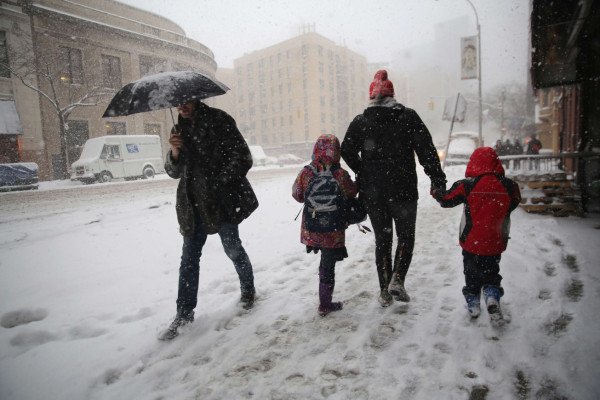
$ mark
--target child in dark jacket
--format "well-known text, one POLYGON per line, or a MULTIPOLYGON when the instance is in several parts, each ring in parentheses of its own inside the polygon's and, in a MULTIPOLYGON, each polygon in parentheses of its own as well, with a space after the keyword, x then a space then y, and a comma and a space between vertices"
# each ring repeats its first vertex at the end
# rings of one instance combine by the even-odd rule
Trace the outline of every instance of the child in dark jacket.
POLYGON ((471 156, 465 172, 466 179, 456 181, 448 191, 440 190, 432 191, 432 195, 445 209, 464 203, 464 211, 460 227, 459 242, 462 248, 465 280, 465 285, 462 290, 467 304, 467 309, 473 319, 480 315, 480 298, 482 289, 488 312, 492 321, 501 320, 500 298, 504 293, 501 283, 502 277, 499 273, 499 265, 501 254, 506 248, 509 237, 510 221, 510 213, 517 207, 521 200, 518 184, 504 176, 504 169, 494 149, 487 147, 476 148, 471 156))
MULTIPOLYGON (((335 264, 348 256, 345 244, 345 231, 347 227, 344 223, 343 228, 329 232, 312 232, 307 229, 306 222, 306 215, 303 214, 301 229, 301 242, 306 245, 307 252, 321 252, 321 258, 319 268, 319 296, 320 304, 318 308, 319 315, 324 316, 331 312, 341 310, 342 302, 331 302, 335 284, 335 264)), ((314 174, 310 168, 314 167, 317 171, 330 170, 334 179, 339 183, 343 199, 355 198, 357 194, 357 187, 347 171, 340 167, 340 143, 337 137, 333 135, 321 135, 315 144, 312 157, 311 167, 304 167, 297 176, 292 188, 292 197, 299 202, 304 203, 307 189, 314 174)))

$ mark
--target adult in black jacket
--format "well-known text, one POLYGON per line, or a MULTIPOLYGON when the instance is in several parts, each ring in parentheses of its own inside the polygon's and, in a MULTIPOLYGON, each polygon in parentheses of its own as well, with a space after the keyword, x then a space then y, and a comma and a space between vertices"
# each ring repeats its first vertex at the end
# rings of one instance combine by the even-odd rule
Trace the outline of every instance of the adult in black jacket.
POLYGON ((166 157, 165 169, 170 177, 180 179, 177 191, 176 209, 180 230, 184 238, 179 275, 179 285, 177 303, 177 315, 168 330, 161 335, 161 339, 169 340, 177 336, 179 327, 192 322, 197 301, 200 257, 208 235, 218 233, 227 256, 232 260, 239 277, 241 289, 241 301, 245 309, 253 306, 255 291, 252 265, 239 237, 238 225, 258 207, 258 202, 246 175, 252 164, 251 153, 233 118, 223 111, 209 107, 199 101, 179 106, 178 127, 171 134, 169 141, 170 149, 166 157))
POLYGON ((407 302, 411 299, 406 292, 404 283, 412 258, 415 236, 415 228, 418 198, 415 153, 426 174, 430 177, 432 188, 445 188, 446 178, 440 164, 438 155, 429 132, 415 111, 395 102, 392 82, 387 79, 387 71, 381 70, 376 73, 370 88, 371 103, 363 113, 355 117, 348 129, 342 144, 342 157, 357 176, 360 197, 364 203, 374 229, 376 242, 376 263, 380 288, 380 304, 385 307, 392 303, 392 296, 401 301, 407 302), (391 259, 393 237, 393 224, 398 240, 393 265, 391 259))

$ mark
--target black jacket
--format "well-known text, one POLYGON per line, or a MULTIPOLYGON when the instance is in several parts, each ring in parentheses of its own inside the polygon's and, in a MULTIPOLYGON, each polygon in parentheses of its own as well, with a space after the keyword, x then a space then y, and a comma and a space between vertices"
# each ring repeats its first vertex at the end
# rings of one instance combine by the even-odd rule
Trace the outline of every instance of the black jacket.
POLYGON ((194 119, 186 119, 179 117, 178 125, 182 135, 184 143, 176 163, 171 157, 171 150, 167 153, 165 168, 168 175, 173 178, 180 178, 177 193, 176 210, 181 233, 185 236, 193 235, 195 228, 195 213, 199 213, 206 233, 213 234, 218 232, 223 222, 238 224, 248 217, 258 206, 258 201, 246 175, 252 165, 252 158, 248 147, 231 116, 221 110, 209 107, 199 102, 199 108, 194 119))
POLYGON ((342 157, 357 176, 360 194, 366 198, 393 201, 409 201, 418 199, 415 153, 426 174, 430 177, 432 187, 445 189, 446 179, 430 134, 423 122, 415 111, 395 102, 390 103, 394 106, 374 105, 369 107, 361 114, 355 117, 348 129, 342 144, 342 157))

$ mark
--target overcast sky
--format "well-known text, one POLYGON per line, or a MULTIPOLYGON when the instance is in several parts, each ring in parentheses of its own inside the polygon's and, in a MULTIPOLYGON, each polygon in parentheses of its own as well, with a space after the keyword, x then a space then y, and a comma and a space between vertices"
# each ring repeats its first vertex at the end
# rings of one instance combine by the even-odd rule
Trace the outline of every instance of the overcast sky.
MULTIPOLYGON (((433 41, 433 27, 438 22, 466 15, 472 20, 470 30, 474 36, 477 32, 474 11, 466 0, 243 0, 118 0, 124 3, 162 15, 182 27, 187 36, 208 46, 214 53, 219 67, 233 68, 233 60, 246 54, 291 38, 301 24, 315 23, 316 32, 367 57, 367 62, 390 62, 394 52, 433 41)), ((482 31, 483 75, 495 80, 523 80, 527 70, 527 52, 529 37, 529 0, 472 0, 478 15, 482 31), (499 79, 498 74, 505 75, 507 79, 499 79)))

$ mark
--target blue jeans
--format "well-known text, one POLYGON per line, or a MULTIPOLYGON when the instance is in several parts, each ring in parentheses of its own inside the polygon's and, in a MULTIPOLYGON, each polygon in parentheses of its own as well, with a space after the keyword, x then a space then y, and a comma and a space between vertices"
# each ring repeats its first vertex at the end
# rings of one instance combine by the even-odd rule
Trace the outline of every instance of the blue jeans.
MULTIPOLYGON (((197 301, 200 266, 200 259, 202 254, 202 250, 207 239, 207 235, 204 231, 202 221, 198 218, 196 221, 196 230, 193 236, 189 237, 184 237, 179 275, 179 280, 177 304, 177 312, 186 314, 192 311, 197 305, 197 301)), ((242 245, 239 235, 238 225, 228 223, 224 223, 218 233, 220 237, 226 255, 230 258, 233 263, 239 278, 242 292, 254 292, 254 281, 252 265, 248 256, 242 245)))

